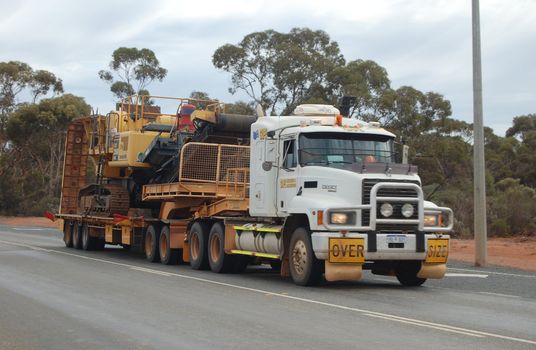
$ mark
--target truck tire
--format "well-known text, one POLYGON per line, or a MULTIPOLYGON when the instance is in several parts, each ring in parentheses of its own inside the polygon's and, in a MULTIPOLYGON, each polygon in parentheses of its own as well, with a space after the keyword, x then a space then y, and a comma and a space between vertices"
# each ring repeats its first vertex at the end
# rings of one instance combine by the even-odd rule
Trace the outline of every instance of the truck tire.
POLYGON ((159 250, 160 260, 162 264, 168 265, 177 264, 178 262, 178 249, 171 249, 170 244, 170 229, 168 225, 164 225, 160 231, 159 244, 159 250))
POLYGON ((82 244, 82 249, 87 251, 89 250, 93 250, 94 248, 94 242, 95 238, 91 237, 89 232, 90 230, 87 224, 83 224, 82 229, 82 238, 81 236, 82 244))
POLYGON ((157 227, 154 225, 149 225, 146 231, 144 243, 146 259, 151 262, 157 262, 160 260, 159 251, 159 235, 157 227))
POLYGON ((73 247, 73 234, 75 227, 74 222, 70 221, 66 221, 64 225, 64 237, 63 239, 66 247, 69 248, 73 247))
POLYGON ((420 269, 421 263, 420 261, 399 261, 395 269, 395 273, 396 277, 400 283, 400 284, 404 286, 411 287, 421 286, 426 280, 425 278, 421 278, 417 277, 417 275, 420 269))
POLYGON ((189 244, 190 264, 193 269, 198 270, 205 270, 209 267, 207 247, 208 243, 208 239, 210 227, 207 223, 203 222, 196 222, 190 227, 189 240, 189 244))
POLYGON ((76 249, 81 249, 82 247, 82 237, 83 223, 79 222, 74 224, 74 228, 72 237, 73 239, 73 247, 76 249))
POLYGON ((225 229, 223 223, 215 223, 211 228, 208 240, 208 259, 211 270, 216 273, 226 273, 232 271, 235 256, 225 254, 224 248, 225 242, 225 229))
POLYGON ((290 273, 293 280, 297 285, 308 286, 316 285, 320 282, 322 275, 322 262, 315 257, 312 247, 312 242, 310 233, 308 229, 299 226, 293 233, 291 237, 289 249, 289 261, 290 273))

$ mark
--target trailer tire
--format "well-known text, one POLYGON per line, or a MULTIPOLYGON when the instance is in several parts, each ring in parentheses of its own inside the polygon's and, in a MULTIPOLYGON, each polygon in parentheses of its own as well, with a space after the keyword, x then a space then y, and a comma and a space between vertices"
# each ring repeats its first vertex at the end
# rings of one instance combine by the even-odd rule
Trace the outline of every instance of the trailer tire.
POLYGON ((419 271, 421 266, 421 261, 400 261, 396 266, 395 270, 395 274, 397 279, 401 285, 408 287, 414 287, 421 286, 426 280, 426 278, 422 278, 416 277, 419 271))
POLYGON ((216 273, 227 273, 232 270, 235 256, 226 254, 224 249, 225 243, 225 229, 222 223, 220 222, 214 224, 211 229, 208 240, 208 259, 211 270, 216 273))
POLYGON ((293 233, 291 237, 289 249, 289 267, 291 276, 295 284, 305 286, 317 285, 321 281, 322 273, 322 266, 321 261, 317 259, 312 248, 312 244, 311 235, 308 229, 299 226, 293 233))
POLYGON ((72 248, 73 246, 73 234, 75 227, 74 222, 70 221, 66 221, 64 225, 64 240, 63 238, 66 247, 68 248, 72 248))
POLYGON ((151 262, 157 262, 160 260, 159 251, 159 236, 157 228, 155 225, 149 225, 147 228, 144 241, 145 253, 146 259, 151 262))
POLYGON ((162 264, 169 265, 178 264, 178 249, 171 249, 170 244, 170 229, 168 225, 164 225, 160 231, 159 244, 159 250, 160 260, 162 264))
POLYGON ((94 248, 94 238, 90 236, 90 232, 89 234, 90 229, 87 224, 83 224, 82 229, 82 238, 81 236, 82 244, 82 249, 87 251, 89 250, 93 250, 94 248))
POLYGON ((79 222, 78 222, 73 225, 75 226, 74 228, 72 238, 73 236, 73 247, 76 249, 81 249, 82 247, 82 237, 83 223, 79 222))
POLYGON ((208 223, 198 221, 194 223, 190 229, 189 240, 189 244, 190 264, 193 269, 198 270, 206 270, 209 266, 207 246, 210 227, 208 223))

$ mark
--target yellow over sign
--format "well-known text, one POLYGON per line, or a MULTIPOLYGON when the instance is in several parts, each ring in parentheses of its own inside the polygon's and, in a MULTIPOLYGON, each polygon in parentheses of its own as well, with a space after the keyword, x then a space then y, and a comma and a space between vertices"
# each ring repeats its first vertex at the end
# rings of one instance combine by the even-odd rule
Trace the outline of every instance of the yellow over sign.
POLYGON ((365 259, 364 254, 364 238, 329 238, 329 263, 356 263, 360 264, 364 263, 365 259))

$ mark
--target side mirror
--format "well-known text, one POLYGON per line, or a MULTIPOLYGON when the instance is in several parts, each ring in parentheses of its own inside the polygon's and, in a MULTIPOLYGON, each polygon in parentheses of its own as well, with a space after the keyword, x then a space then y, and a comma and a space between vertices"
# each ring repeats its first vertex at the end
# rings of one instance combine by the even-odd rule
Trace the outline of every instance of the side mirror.
POLYGON ((275 134, 275 131, 271 130, 273 131, 268 131, 267 133, 267 137, 270 138, 274 138, 275 134))
POLYGON ((273 163, 269 161, 266 161, 262 163, 262 169, 267 172, 271 170, 273 166, 273 163))

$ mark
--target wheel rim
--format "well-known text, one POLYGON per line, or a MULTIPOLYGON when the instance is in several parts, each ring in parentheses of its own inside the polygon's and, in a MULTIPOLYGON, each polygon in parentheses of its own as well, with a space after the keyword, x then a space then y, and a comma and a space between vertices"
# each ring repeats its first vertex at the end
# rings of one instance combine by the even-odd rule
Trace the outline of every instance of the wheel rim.
POLYGON ((210 244, 210 248, 211 260, 214 262, 220 261, 219 260, 221 256, 220 245, 221 244, 220 239, 217 235, 213 235, 210 244))
POLYGON ((191 248, 191 256, 193 260, 197 260, 199 256, 199 254, 200 244, 198 235, 195 232, 193 235, 192 233, 190 240, 191 240, 190 244, 191 248))
POLYGON ((145 247, 146 255, 149 256, 151 255, 153 243, 153 238, 151 234, 147 234, 145 242, 145 247))
POLYGON ((162 260, 166 260, 167 252, 167 236, 165 235, 161 235, 160 240, 160 255, 162 259, 162 260))
POLYGON ((292 258, 292 262, 294 269, 294 270, 297 274, 302 275, 304 272, 306 268, 307 260, 307 249, 305 244, 302 240, 298 240, 295 244, 293 248, 292 258))

